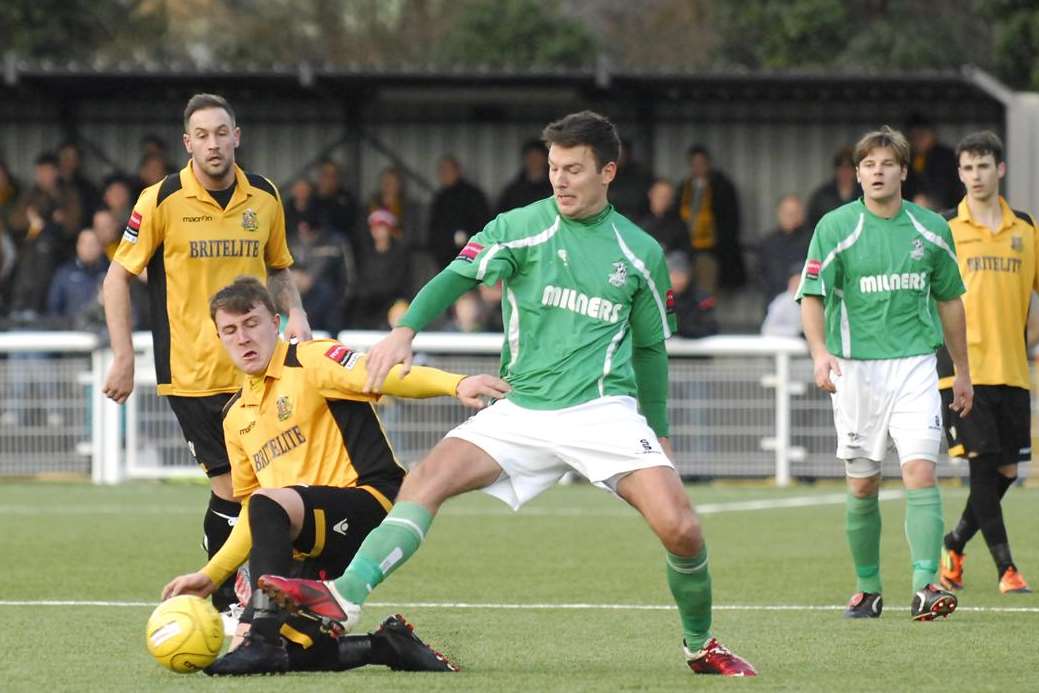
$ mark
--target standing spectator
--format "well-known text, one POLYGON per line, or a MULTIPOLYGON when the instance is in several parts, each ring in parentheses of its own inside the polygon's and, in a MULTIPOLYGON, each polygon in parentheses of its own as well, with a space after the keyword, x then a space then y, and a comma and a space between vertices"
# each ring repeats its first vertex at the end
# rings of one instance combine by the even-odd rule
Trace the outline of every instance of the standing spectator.
POLYGON ((368 224, 372 245, 360 264, 359 276, 351 310, 352 316, 348 327, 355 329, 385 329, 389 328, 388 311, 398 300, 410 298, 410 251, 399 238, 398 222, 395 216, 387 210, 377 209, 368 215, 368 224))
MULTIPOLYGON (((287 236, 291 242, 296 236, 298 225, 301 221, 306 221, 312 225, 321 225, 314 194, 314 187, 307 178, 301 177, 294 182, 289 189, 289 196, 283 200, 286 223, 287 236)), ((340 230, 335 231, 342 236, 344 235, 340 230)), ((324 228, 334 228, 329 225, 324 228)))
MULTIPOLYGON (((316 190, 313 196, 317 223, 321 226, 341 234, 353 244, 355 250, 359 249, 355 238, 358 213, 358 207, 353 195, 346 188, 342 180, 340 168, 334 161, 326 159, 319 165, 316 190)), ((302 192, 294 190, 293 197, 302 192)))
POLYGON ((470 236, 480 231, 490 218, 490 210, 486 196, 478 187, 463 177, 462 167, 454 156, 448 155, 441 158, 437 168, 437 176, 440 187, 433 199, 431 207, 428 241, 437 269, 441 269, 456 257, 461 248, 467 243, 470 236))
POLYGON ((64 185, 75 189, 78 195, 82 220, 90 219, 100 203, 100 197, 97 187, 83 174, 82 167, 81 151, 77 143, 67 142, 58 149, 59 173, 64 185))
POLYGON ((693 145, 687 150, 690 174, 681 184, 678 211, 688 230, 688 249, 692 254, 694 276, 698 287, 714 296, 718 287, 737 288, 745 285, 746 277, 740 245, 740 214, 735 186, 723 173, 713 168, 710 155, 703 145, 693 145))
POLYGON ((424 247, 426 239, 421 236, 425 231, 421 205, 408 197, 404 180, 400 170, 390 165, 381 172, 377 191, 373 193, 368 202, 368 213, 382 209, 390 212, 396 218, 395 238, 401 238, 410 248, 424 247))
POLYGON ((687 242, 686 228, 674 205, 675 189, 673 184, 665 178, 657 178, 650 187, 647 194, 649 213, 639 220, 639 226, 657 240, 666 252, 685 246, 687 242))
POLYGON ((851 147, 845 146, 838 150, 834 157, 833 164, 834 172, 832 180, 819 186, 812 194, 809 202, 808 225, 812 230, 826 213, 861 196, 862 191, 857 179, 853 159, 853 153, 851 147))
POLYGON ((717 334, 719 329, 714 310, 716 305, 716 298, 698 288, 693 280, 692 269, 688 256, 682 251, 672 251, 667 255, 666 260, 674 298, 674 311, 677 322, 676 335, 689 338, 701 338, 717 334))
POLYGON ((104 325, 103 316, 95 309, 98 303, 99 289, 109 264, 103 253, 103 247, 94 231, 90 229, 83 229, 77 237, 76 250, 76 257, 58 268, 50 285, 47 302, 47 316, 53 319, 64 319, 63 324, 85 327, 84 321, 97 325, 104 325), (92 321, 87 313, 93 313, 95 317, 92 321), (97 322, 96 317, 102 318, 97 322))
POLYGON ((764 301, 763 306, 765 313, 772 299, 786 291, 790 267, 795 265, 799 268, 803 266, 813 231, 805 225, 805 213, 803 203, 797 195, 789 194, 781 198, 776 209, 777 227, 763 239, 759 247, 758 275, 764 301))
POLYGON ((904 195, 906 199, 913 200, 922 192, 935 209, 945 210, 955 208, 965 193, 958 177, 958 166, 954 151, 949 147, 939 142, 932 122, 918 113, 910 117, 908 125, 908 136, 911 148, 911 164, 905 186, 904 195))
POLYGON ((13 213, 19 199, 21 187, 18 181, 12 174, 10 169, 4 161, 0 160, 0 229, 9 229, 10 217, 13 213))
POLYGON ((81 218, 79 199, 75 189, 64 185, 60 178, 57 158, 52 153, 44 153, 37 158, 34 170, 34 185, 22 195, 11 219, 11 226, 18 244, 35 239, 47 226, 55 236, 53 242, 58 261, 72 256, 81 218))
POLYGON ((553 192, 551 184, 548 178, 547 155, 544 143, 539 140, 529 140, 523 146, 521 152, 523 160, 523 166, 517 175, 504 189, 499 200, 498 209, 499 213, 508 211, 551 196, 553 192))
POLYGON ((296 220, 295 233, 290 233, 289 248, 295 262, 290 270, 301 296, 303 307, 313 328, 327 331, 335 335, 343 326, 342 316, 347 284, 353 280, 353 256, 348 243, 338 234, 320 226, 312 213, 296 220))
POLYGON ((654 182, 654 178, 650 171, 640 162, 634 159, 634 152, 631 141, 625 137, 621 139, 621 155, 617 163, 618 167, 616 176, 610 187, 609 200, 620 213, 632 220, 640 218, 648 212, 647 195, 654 182))
POLYGON ((121 176, 111 177, 106 183, 102 197, 102 206, 111 212, 118 223, 125 224, 129 219, 131 211, 131 201, 132 187, 129 181, 121 176))

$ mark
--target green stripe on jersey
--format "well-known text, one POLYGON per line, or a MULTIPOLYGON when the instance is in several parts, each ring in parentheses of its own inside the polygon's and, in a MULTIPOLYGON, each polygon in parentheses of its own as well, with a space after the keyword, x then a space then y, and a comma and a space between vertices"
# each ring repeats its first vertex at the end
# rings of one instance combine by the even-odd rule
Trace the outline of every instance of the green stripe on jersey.
POLYGON ((797 296, 811 295, 822 296, 825 308, 827 349, 834 355, 856 359, 876 359, 899 358, 934 352, 944 341, 935 301, 955 299, 965 291, 956 260, 954 243, 949 225, 941 216, 905 200, 899 212, 889 220, 871 213, 860 199, 842 206, 824 216, 816 226, 797 296))
POLYGON ((535 409, 557 409, 575 405, 606 395, 637 395, 631 359, 633 347, 657 343, 671 336, 675 319, 668 311, 669 278, 661 245, 609 205, 593 218, 574 220, 561 216, 553 198, 549 198, 499 215, 472 239, 450 266, 451 270, 489 285, 503 281, 502 309, 505 338, 500 371, 513 387, 508 397, 518 405, 535 409))

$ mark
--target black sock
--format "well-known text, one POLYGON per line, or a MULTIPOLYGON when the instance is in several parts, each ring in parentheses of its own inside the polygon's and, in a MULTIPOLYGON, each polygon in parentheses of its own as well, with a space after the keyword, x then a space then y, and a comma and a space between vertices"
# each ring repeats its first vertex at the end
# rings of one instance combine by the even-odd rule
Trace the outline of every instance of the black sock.
POLYGON ((995 456, 984 456, 971 461, 971 504, 980 529, 996 563, 999 576, 1012 564, 1001 504, 1005 477, 997 471, 995 456))
POLYGON ((1016 482, 1018 478, 1016 475, 1012 477, 1007 477, 1000 473, 999 485, 1000 493, 1000 498, 1003 498, 1010 487, 1016 482))
MULTIPOLYGON (((223 499, 211 493, 203 524, 203 547, 206 551, 209 558, 213 557, 225 543, 232 530, 241 510, 241 505, 237 502, 223 499)), ((220 585, 212 596, 213 603, 218 611, 223 611, 238 601, 234 591, 234 581, 233 576, 220 585)))
POLYGON ((289 517, 282 506, 265 495, 253 494, 249 504, 249 521, 253 540, 253 544, 249 557, 250 581, 254 592, 258 591, 257 582, 260 576, 268 574, 286 575, 292 570, 292 542, 289 517))
POLYGON ((997 567, 998 576, 1001 578, 1008 568, 1015 567, 1013 561, 1008 543, 1005 543, 992 546, 989 546, 990 552, 997 567))

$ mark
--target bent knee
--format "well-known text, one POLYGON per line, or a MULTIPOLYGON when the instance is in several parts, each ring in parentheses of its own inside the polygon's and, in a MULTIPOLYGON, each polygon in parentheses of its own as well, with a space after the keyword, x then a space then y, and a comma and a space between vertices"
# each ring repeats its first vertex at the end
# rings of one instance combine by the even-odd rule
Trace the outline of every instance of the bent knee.
POLYGON ((673 554, 685 556, 694 556, 703 548, 704 543, 702 526, 698 518, 692 511, 682 513, 677 513, 667 518, 657 526, 657 534, 665 548, 673 554))

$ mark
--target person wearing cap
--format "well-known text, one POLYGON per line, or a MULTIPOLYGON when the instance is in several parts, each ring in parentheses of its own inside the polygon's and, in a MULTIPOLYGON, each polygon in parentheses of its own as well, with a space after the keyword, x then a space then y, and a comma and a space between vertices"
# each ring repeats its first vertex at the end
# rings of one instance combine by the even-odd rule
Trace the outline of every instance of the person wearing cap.
POLYGON ((369 234, 367 246, 359 264, 359 275, 350 310, 349 327, 355 329, 388 329, 388 311, 399 299, 411 299, 411 256, 408 247, 399 238, 399 226, 397 217, 388 210, 380 208, 372 211, 367 218, 369 234))

